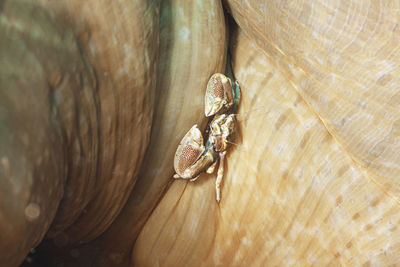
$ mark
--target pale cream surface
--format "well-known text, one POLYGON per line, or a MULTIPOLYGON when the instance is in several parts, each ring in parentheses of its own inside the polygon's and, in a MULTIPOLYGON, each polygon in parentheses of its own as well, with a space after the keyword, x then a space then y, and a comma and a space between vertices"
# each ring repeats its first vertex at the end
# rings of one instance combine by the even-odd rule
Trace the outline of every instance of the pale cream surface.
POLYGON ((400 200, 400 143, 400 120, 399 99, 400 68, 398 12, 400 8, 399 1, 294 1, 280 2, 256 0, 247 1, 226 1, 235 19, 244 32, 256 41, 260 48, 276 60, 283 74, 318 115, 329 131, 352 159, 362 166, 369 177, 395 199, 400 200))
POLYGON ((194 183, 175 181, 155 210, 140 234, 133 251, 133 259, 136 266, 225 266, 326 265, 389 265, 399 262, 400 239, 398 203, 368 176, 369 170, 354 160, 351 151, 330 133, 314 108, 297 92, 298 86, 285 76, 273 57, 267 56, 240 31, 234 50, 234 73, 242 87, 242 99, 238 115, 241 138, 228 154, 221 202, 219 207, 215 201, 214 183, 216 178, 212 175, 203 175, 194 183))

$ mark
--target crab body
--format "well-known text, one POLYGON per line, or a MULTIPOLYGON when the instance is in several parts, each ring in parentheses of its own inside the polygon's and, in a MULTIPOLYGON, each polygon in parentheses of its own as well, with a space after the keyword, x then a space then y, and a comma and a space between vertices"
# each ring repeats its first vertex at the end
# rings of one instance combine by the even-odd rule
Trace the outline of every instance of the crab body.
POLYGON ((216 151, 221 152, 226 151, 235 140, 236 136, 236 128, 237 130, 236 120, 234 114, 226 115, 228 114, 222 114, 220 115, 216 115, 210 124, 209 129, 210 133, 209 136, 209 140, 215 150, 216 151))

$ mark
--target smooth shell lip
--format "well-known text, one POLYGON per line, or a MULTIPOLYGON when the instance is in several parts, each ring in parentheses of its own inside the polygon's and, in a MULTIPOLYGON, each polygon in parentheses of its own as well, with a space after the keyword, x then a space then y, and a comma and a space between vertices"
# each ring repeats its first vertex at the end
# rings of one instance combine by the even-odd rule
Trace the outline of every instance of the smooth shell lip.
POLYGON ((201 132, 198 128, 197 124, 195 124, 186 134, 182 139, 179 144, 175 154, 174 161, 174 167, 175 171, 179 176, 183 178, 187 178, 188 177, 183 177, 184 175, 184 170, 181 169, 182 162, 181 161, 186 159, 182 159, 182 155, 186 147, 189 145, 193 148, 191 149, 198 151, 198 157, 193 160, 193 162, 186 162, 186 165, 190 165, 194 163, 201 155, 204 152, 205 148, 203 144, 203 137, 201 132))

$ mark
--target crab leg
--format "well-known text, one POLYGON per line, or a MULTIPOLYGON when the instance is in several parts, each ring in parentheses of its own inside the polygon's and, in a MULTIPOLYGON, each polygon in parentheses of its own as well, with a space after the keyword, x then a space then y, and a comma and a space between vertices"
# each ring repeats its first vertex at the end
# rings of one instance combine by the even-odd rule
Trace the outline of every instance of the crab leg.
POLYGON ((216 185, 216 200, 219 204, 220 200, 220 186, 222 181, 224 170, 224 160, 226 153, 226 151, 224 151, 219 153, 220 161, 218 170, 217 174, 216 185))
POLYGON ((206 173, 210 174, 214 172, 216 165, 218 161, 218 158, 206 171, 206 173))

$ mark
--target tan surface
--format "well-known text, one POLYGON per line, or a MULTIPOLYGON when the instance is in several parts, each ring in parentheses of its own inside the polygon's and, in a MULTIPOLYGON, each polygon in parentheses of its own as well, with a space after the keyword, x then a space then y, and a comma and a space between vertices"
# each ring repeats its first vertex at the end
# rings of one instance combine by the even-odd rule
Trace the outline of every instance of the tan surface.
POLYGON ((244 32, 256 40, 259 46, 276 61, 283 74, 318 115, 332 135, 353 160, 362 166, 369 176, 393 198, 400 200, 400 144, 399 140, 400 130, 399 90, 398 85, 400 83, 399 29, 397 25, 399 5, 397 1, 348 1, 344 2, 330 1, 300 1, 279 3, 252 0, 248 1, 227 1, 234 17, 244 32))
POLYGON ((90 109, 94 103, 90 97, 85 98, 95 87, 91 82, 92 74, 81 55, 73 31, 57 23, 43 10, 27 3, 20 3, 16 1, 0 1, 0 178, 0 266, 18 266, 30 249, 39 244, 53 220, 63 194, 63 188, 66 180, 65 167, 64 132, 60 122, 60 112, 64 107, 73 111, 73 101, 64 101, 72 92, 79 96, 74 104, 90 109))
MULTIPOLYGON (((204 107, 204 94, 209 77, 214 73, 224 71, 225 63, 225 56, 227 43, 224 16, 221 3, 214 1, 197 1, 176 0, 172 1, 162 1, 161 14, 160 45, 155 112, 150 145, 145 157, 137 182, 128 201, 121 213, 110 227, 99 239, 85 247, 81 247, 81 254, 90 253, 97 255, 94 259, 96 266, 122 266, 129 265, 132 247, 142 227, 163 194, 174 173, 173 166, 173 157, 180 140, 194 124, 205 126, 204 107)), ((72 265, 79 264, 79 258, 72 265)))
MULTIPOLYGON (((400 194, 400 129, 399 97, 398 12, 400 8, 395 1, 292 1, 282 2, 251 0, 243 1, 223 0, 241 29, 232 39, 234 73, 242 87, 242 99, 238 114, 240 139, 227 154, 221 204, 215 202, 215 175, 204 175, 193 183, 172 179, 174 153, 181 138, 195 123, 204 125, 204 87, 212 73, 224 70, 226 34, 222 9, 218 1, 163 1, 159 11, 156 1, 105 1, 37 0, 58 20, 73 28, 90 63, 82 91, 76 97, 76 107, 84 108, 72 117, 67 112, 75 102, 60 102, 60 120, 66 131, 67 154, 68 186, 51 235, 66 231, 70 242, 89 241, 103 233, 97 240, 75 250, 61 249, 68 259, 67 266, 126 266, 195 266, 360 265, 386 266, 400 262, 399 198, 400 194), (150 145, 144 157, 144 151, 149 140, 154 96, 155 102, 150 145), (158 17, 161 21, 159 56, 156 63, 158 43, 158 17), (94 100, 89 85, 93 82, 97 87, 94 100), (83 128, 68 127, 84 120, 83 128), (97 119, 101 130, 96 133, 97 119), (128 199, 137 177, 138 181, 128 199)), ((61 190, 55 179, 55 190, 49 196, 39 190, 49 210, 43 227, 28 234, 20 255, 40 239, 54 214, 61 190)), ((19 196, 26 219, 37 218, 37 203, 28 203, 28 198, 19 196)), ((0 156, 0 175, 8 176, 15 164, 0 156)), ((51 87, 59 81, 56 70, 50 77, 51 87)), ((69 87, 64 84, 59 91, 68 96, 69 87)), ((55 243, 63 245, 65 234, 55 243)), ((8 226, 0 219, 0 227, 8 226)), ((1 237, 11 232, 8 228, 1 237)))
POLYGON ((239 112, 241 143, 227 155, 226 171, 220 207, 216 203, 214 197, 214 177, 202 177, 194 184, 175 181, 146 224, 138 238, 133 253, 135 266, 255 266, 329 264, 382 264, 389 265, 399 261, 399 245, 400 230, 397 226, 399 218, 398 204, 378 187, 368 176, 364 167, 356 163, 327 130, 315 110, 308 105, 296 91, 297 86, 285 77, 277 65, 241 33, 234 49, 234 72, 242 87, 242 100, 239 112))
POLYGON ((49 235, 51 237, 57 236, 56 243, 62 246, 68 243, 87 242, 98 236, 110 225, 125 203, 135 183, 141 162, 150 137, 154 103, 159 31, 159 1, 137 1, 125 0, 112 2, 105 0, 76 1, 66 0, 56 1, 36 0, 33 2, 40 3, 51 14, 59 20, 73 28, 81 44, 82 53, 86 54, 89 62, 93 65, 96 74, 95 111, 89 117, 85 105, 78 106, 72 118, 68 118, 68 109, 61 114, 65 119, 63 125, 69 134, 67 139, 68 157, 68 179, 64 197, 49 235), (94 127, 87 127, 93 123, 94 127))

